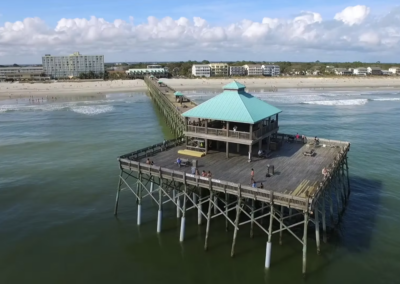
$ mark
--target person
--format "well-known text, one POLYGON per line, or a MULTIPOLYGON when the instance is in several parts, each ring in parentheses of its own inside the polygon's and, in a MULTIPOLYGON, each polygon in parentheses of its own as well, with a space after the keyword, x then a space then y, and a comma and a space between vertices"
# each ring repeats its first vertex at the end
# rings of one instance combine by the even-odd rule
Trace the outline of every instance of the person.
POLYGON ((212 176, 211 172, 209 171, 208 170, 207 177, 209 178, 213 177, 212 176))
POLYGON ((254 170, 252 167, 251 172, 251 178, 253 181, 254 175, 254 170))
POLYGON ((307 139, 305 135, 302 135, 302 139, 304 144, 307 143, 307 139))
POLYGON ((150 164, 153 165, 154 165, 154 162, 152 160, 150 164))
POLYGON ((261 157, 265 157, 265 151, 261 149, 258 151, 258 156, 261 157))
POLYGON ((179 167, 181 167, 181 159, 178 157, 176 162, 179 167))
POLYGON ((315 144, 315 145, 319 145, 319 140, 317 136, 316 135, 314 140, 315 144))
POLYGON ((149 157, 146 161, 146 164, 150 164, 150 162, 149 157))
POLYGON ((164 138, 163 143, 163 150, 166 150, 166 141, 164 138))
POLYGON ((296 140, 299 140, 300 136, 297 132, 296 136, 296 140))
POLYGON ((260 185, 258 188, 263 189, 264 187, 262 181, 260 185))
POLYGON ((328 172, 326 168, 323 168, 322 171, 322 175, 323 173, 324 177, 328 175, 328 172))
POLYGON ((202 173, 202 177, 206 177, 207 175, 205 171, 203 169, 202 173))
POLYGON ((199 176, 199 172, 197 168, 196 167, 195 174, 195 175, 199 176))
POLYGON ((252 183, 252 187, 255 188, 257 187, 257 185, 256 181, 253 180, 252 183))
POLYGON ((233 128, 233 131, 236 132, 237 131, 237 127, 236 124, 233 128))

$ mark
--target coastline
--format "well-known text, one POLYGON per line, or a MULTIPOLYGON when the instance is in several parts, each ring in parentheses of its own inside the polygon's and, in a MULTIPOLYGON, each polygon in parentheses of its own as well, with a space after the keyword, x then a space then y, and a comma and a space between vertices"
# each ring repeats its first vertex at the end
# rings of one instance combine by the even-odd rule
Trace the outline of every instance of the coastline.
MULTIPOLYGON (((120 93, 129 92, 146 91, 147 88, 143 80, 116 80, 112 81, 74 81, 68 82, 46 83, 37 82, 33 83, 12 83, 4 82, 0 83, 0 99, 11 99, 35 97, 35 98, 58 97, 63 96, 102 95, 112 93, 120 93)), ((364 78, 356 77, 337 77, 333 78, 303 77, 256 78, 245 77, 235 79, 250 88, 274 91, 281 89, 301 89, 305 88, 314 90, 323 89, 369 89, 400 89, 400 77, 392 77, 374 78, 368 77, 364 78)), ((202 79, 163 79, 164 82, 175 89, 181 91, 199 89, 219 89, 233 80, 235 78, 223 79, 202 79)))

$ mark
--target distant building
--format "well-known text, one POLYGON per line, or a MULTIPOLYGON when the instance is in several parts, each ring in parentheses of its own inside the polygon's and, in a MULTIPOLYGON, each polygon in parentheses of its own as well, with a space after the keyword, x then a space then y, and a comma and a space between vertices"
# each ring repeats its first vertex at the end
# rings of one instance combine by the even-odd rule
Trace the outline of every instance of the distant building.
POLYGON ((353 75, 353 70, 351 70, 344 68, 336 68, 334 72, 335 72, 336 75, 340 75, 345 76, 353 75))
POLYGON ((136 68, 134 69, 128 69, 128 70, 124 72, 129 76, 136 77, 134 76, 141 77, 147 75, 152 75, 158 77, 158 78, 163 77, 168 77, 168 71, 163 68, 154 68, 144 69, 136 68))
POLYGON ((280 67, 277 65, 262 65, 263 73, 264 76, 279 76, 280 74, 280 67))
POLYGON ((331 65, 327 65, 325 68, 325 73, 334 73, 335 67, 331 65))
POLYGON ((232 76, 242 76, 246 75, 246 69, 242 66, 229 66, 229 75, 232 76))
POLYGON ((17 80, 28 79, 32 79, 36 80, 41 78, 43 74, 43 67, 31 66, 27 67, 0 67, 0 80, 11 79, 17 80))
POLYGON ((98 75, 104 74, 104 55, 81 55, 78 51, 68 56, 51 56, 49 53, 42 57, 42 61, 43 69, 46 75, 50 76, 54 78, 65 78, 78 77, 82 73, 88 73, 91 71, 98 75))
POLYGON ((360 68, 356 68, 353 70, 353 74, 356 75, 366 76, 368 73, 368 69, 364 67, 358 67, 360 68))
POLYGON ((246 72, 248 76, 262 76, 263 74, 263 70, 262 65, 246 65, 242 66, 246 69, 246 72))
POLYGON ((157 65, 153 64, 155 65, 147 65, 147 69, 159 69, 163 67, 161 65, 157 65))
POLYGON ((389 70, 382 70, 382 75, 389 76, 387 75, 391 75, 391 71, 390 73, 389 70))
POLYGON ((368 67, 367 70, 368 74, 373 75, 382 75, 382 71, 380 67, 368 67))
POLYGON ((210 66, 211 76, 228 76, 229 74, 228 64, 224 63, 210 63, 209 66, 210 66))
POLYGON ((209 65, 193 65, 192 68, 192 74, 193 76, 202 77, 210 77, 211 75, 211 69, 209 65))
POLYGON ((400 67, 392 67, 388 69, 389 72, 394 75, 400 75, 400 67))

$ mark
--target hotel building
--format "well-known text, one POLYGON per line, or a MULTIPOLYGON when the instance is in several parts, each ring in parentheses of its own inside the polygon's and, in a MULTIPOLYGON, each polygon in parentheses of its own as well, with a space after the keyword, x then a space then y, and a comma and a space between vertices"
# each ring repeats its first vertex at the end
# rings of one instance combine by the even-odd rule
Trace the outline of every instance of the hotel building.
POLYGON ((210 77, 211 75, 211 69, 209 65, 193 65, 192 68, 192 74, 193 76, 204 77, 210 77))

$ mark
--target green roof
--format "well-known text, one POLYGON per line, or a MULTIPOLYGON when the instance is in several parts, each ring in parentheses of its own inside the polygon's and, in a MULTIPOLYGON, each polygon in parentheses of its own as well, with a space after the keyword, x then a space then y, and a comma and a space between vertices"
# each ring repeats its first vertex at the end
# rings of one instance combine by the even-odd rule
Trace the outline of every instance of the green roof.
POLYGON ((236 81, 234 81, 228 84, 223 87, 224 90, 239 90, 243 89, 243 91, 246 87, 246 86, 236 81))
POLYGON ((264 119, 272 116, 283 111, 259 99, 244 91, 245 86, 237 82, 232 82, 224 87, 224 91, 220 94, 208 100, 194 108, 183 113, 182 116, 187 117, 199 118, 217 120, 253 124, 264 119))
POLYGON ((180 92, 178 91, 173 94, 176 96, 182 96, 184 95, 180 92))

